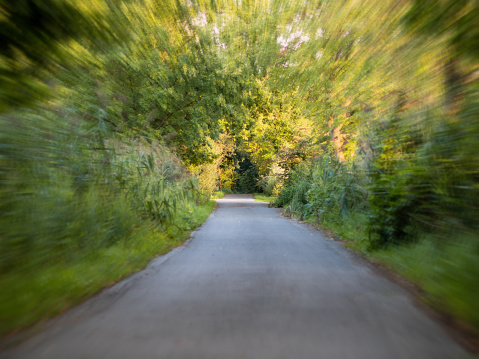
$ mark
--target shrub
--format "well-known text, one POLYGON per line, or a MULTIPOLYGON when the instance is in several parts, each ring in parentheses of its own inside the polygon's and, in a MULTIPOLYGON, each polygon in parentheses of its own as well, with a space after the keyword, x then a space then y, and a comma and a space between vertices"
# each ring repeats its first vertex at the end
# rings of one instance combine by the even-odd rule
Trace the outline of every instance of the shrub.
POLYGON ((2 128, 0 154, 2 159, 0 173, 2 184, 0 191, 0 272, 10 271, 22 266, 33 266, 60 260, 71 260, 129 239, 132 232, 143 223, 154 220, 160 226, 166 226, 181 211, 200 199, 196 186, 176 157, 157 143, 141 139, 124 143, 111 137, 104 121, 99 117, 95 123, 81 123, 76 113, 70 112, 64 117, 48 111, 41 113, 22 113, 14 117, 0 119, 2 128))

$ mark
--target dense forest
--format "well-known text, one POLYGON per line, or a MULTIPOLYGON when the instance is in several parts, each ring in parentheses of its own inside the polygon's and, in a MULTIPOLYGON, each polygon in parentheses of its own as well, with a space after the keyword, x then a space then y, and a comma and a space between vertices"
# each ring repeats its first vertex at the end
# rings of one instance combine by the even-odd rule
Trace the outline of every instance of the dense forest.
POLYGON ((471 0, 329 0, 307 1, 267 0, 81 0, 1 0, 0 11, 0 333, 5 333, 57 312, 141 266, 153 256, 178 245, 188 232, 202 222, 212 208, 208 198, 215 192, 265 193, 289 214, 340 234, 352 248, 388 262, 392 267, 422 285, 434 305, 479 329, 479 315, 475 309, 479 299, 479 81, 479 3, 471 0), (76 293, 51 307, 37 309, 39 303, 66 292, 76 293), (109 279, 95 281, 97 271, 109 279), (27 283, 37 294, 26 293, 27 283))

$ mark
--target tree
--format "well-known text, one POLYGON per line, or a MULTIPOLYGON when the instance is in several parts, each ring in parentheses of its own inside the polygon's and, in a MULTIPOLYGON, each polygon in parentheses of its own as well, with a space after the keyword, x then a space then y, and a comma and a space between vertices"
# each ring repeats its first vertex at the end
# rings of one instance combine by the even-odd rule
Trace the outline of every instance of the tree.
POLYGON ((0 111, 3 112, 15 107, 30 105, 34 99, 43 97, 48 91, 45 81, 51 77, 51 72, 58 66, 67 66, 68 59, 63 47, 71 41, 87 38, 92 48, 103 48, 114 42, 121 40, 125 34, 124 28, 113 26, 122 19, 117 19, 119 12, 106 11, 108 3, 103 3, 92 0, 88 2, 82 2, 82 6, 65 0, 21 0, 15 1, 1 0, 0 5, 1 14, 0 19, 0 111))

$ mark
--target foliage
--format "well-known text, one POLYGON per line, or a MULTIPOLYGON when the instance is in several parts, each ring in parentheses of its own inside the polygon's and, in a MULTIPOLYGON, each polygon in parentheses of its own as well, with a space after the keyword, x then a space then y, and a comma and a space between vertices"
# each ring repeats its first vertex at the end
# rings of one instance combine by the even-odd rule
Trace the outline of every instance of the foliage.
POLYGON ((235 148, 234 140, 228 134, 221 134, 219 141, 213 141, 211 146, 214 152, 214 158, 207 162, 200 165, 190 165, 189 168, 190 172, 195 175, 198 180, 200 190, 206 193, 212 193, 219 189, 227 189, 231 190, 235 188, 235 184, 237 179, 236 164, 233 159, 235 148))
POLYGON ((99 119, 96 125, 80 125, 76 113, 67 113, 62 117, 46 110, 41 116, 50 116, 49 122, 37 122, 38 113, 25 113, 16 117, 3 118, 2 154, 1 221, 0 264, 1 272, 8 272, 22 266, 39 265, 53 261, 74 259, 90 251, 108 247, 128 239, 141 222, 155 220, 161 226, 169 224, 180 210, 184 210, 199 198, 194 184, 188 177, 178 160, 165 149, 141 139, 128 144, 116 141, 109 136, 105 122, 99 119), (71 130, 76 124, 77 130, 71 130))
POLYGON ((111 9, 107 11, 107 5, 93 0, 85 0, 81 6, 68 1, 60 0, 56 1, 24 0, 13 2, 6 0, 1 0, 0 5, 2 12, 0 19, 0 68, 2 76, 0 78, 0 111, 4 112, 19 106, 30 106, 35 104, 35 99, 44 99, 49 91, 45 83, 49 76, 49 72, 66 63, 67 58, 62 50, 62 45, 70 41, 88 38, 89 47, 94 51, 102 48, 106 50, 114 43, 118 42, 126 36, 125 29, 118 27, 113 28, 113 19, 121 21, 122 13, 111 9))
POLYGON ((271 174, 273 175, 264 176, 261 178, 258 184, 259 187, 266 196, 276 196, 279 194, 281 186, 282 186, 281 179, 279 175, 271 174))
POLYGON ((310 188, 312 175, 311 170, 306 166, 301 166, 287 178, 275 204, 278 206, 286 208, 288 214, 299 216, 301 219, 304 217, 307 204, 307 199, 306 195, 310 188))
POLYGON ((352 211, 358 211, 364 209, 367 205, 367 192, 364 188, 364 179, 354 166, 347 168, 332 158, 325 156, 317 160, 317 164, 313 167, 312 182, 311 186, 306 196, 308 204, 307 215, 316 217, 320 221, 334 222, 345 217, 352 211))
POLYGON ((301 116, 300 110, 293 100, 295 93, 271 91, 264 82, 257 81, 257 85, 249 109, 249 115, 253 122, 251 126, 245 128, 242 135, 245 139, 244 145, 252 160, 257 166, 260 174, 265 176, 273 172, 276 167, 280 167, 282 171, 275 171, 280 174, 284 174, 290 171, 297 164, 308 155, 300 148, 304 140, 310 137, 309 129, 310 125, 308 120, 301 116))
POLYGON ((242 152, 237 152, 236 155, 238 163, 237 172, 238 180, 237 180, 235 189, 237 193, 252 193, 257 192, 259 177, 258 169, 255 163, 252 162, 250 157, 248 153, 242 152))
POLYGON ((347 168, 329 156, 315 158, 311 163, 305 164, 292 173, 291 177, 287 179, 277 201, 277 205, 285 207, 292 213, 304 219, 313 219, 323 222, 333 222, 341 220, 352 211, 366 209, 368 193, 360 183, 366 179, 353 167, 347 168))

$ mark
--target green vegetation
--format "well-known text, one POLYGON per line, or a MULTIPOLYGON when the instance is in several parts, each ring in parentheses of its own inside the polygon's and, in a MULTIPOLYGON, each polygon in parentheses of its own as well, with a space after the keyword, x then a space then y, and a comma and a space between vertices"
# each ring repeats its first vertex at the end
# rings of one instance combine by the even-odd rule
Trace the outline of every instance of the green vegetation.
POLYGON ((13 311, 11 301, 2 297, 0 313, 9 318, 3 333, 60 309, 141 266, 151 257, 179 243, 184 234, 198 224, 197 214, 212 194, 216 199, 226 193, 263 193, 292 215, 335 231, 351 241, 350 246, 384 261, 421 284, 435 304, 478 327, 474 304, 477 299, 479 251, 478 204, 479 196, 479 104, 477 26, 479 8, 470 1, 323 0, 318 2, 271 0, 234 1, 118 0, 114 6, 106 0, 63 1, 25 0, 18 2, 0 0, 0 88, 0 282, 18 289, 30 282, 37 293, 54 298, 69 277, 74 295, 46 309, 30 308, 36 300, 26 300, 13 311), (110 274, 103 269, 104 256, 124 265, 110 274), (70 274, 78 269, 93 277, 87 287, 74 283, 85 282, 83 274, 70 274))
POLYGON ((98 291, 135 272, 144 267, 152 258, 167 252, 173 248, 182 244, 192 230, 204 222, 209 215, 214 206, 214 202, 210 201, 198 207, 191 213, 185 212, 176 217, 166 232, 150 223, 138 228, 129 237, 123 237, 120 242, 100 250, 92 250, 87 254, 76 254, 76 260, 51 262, 39 267, 22 268, 0 278, 0 324, 0 333, 8 333, 18 328, 23 328, 41 319, 47 318, 59 313, 84 300, 98 291))
POLYGON ((223 198, 225 194, 229 194, 234 193, 228 188, 213 192, 210 197, 212 199, 219 199, 223 198))
POLYGON ((269 203, 274 203, 277 198, 278 197, 273 197, 265 195, 261 193, 254 193, 254 199, 258 201, 261 201, 269 203))
POLYGON ((479 298, 477 286, 479 271, 477 263, 477 254, 473 238, 463 236, 438 246, 436 238, 426 238, 416 243, 392 249, 384 249, 374 253, 373 258, 391 267, 398 273, 418 284, 426 294, 425 300, 440 311, 451 315, 461 321, 463 326, 468 324, 477 331, 479 327, 479 315, 476 309, 479 298))

